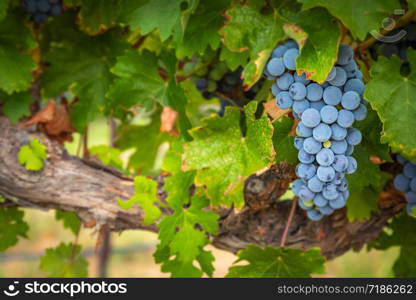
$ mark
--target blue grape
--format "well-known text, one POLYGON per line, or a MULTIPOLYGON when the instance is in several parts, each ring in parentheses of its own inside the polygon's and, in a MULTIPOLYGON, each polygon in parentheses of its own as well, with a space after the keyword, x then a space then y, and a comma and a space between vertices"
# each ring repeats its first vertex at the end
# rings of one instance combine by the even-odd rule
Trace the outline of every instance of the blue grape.
POLYGON ((280 58, 273 58, 268 62, 267 67, 267 71, 273 76, 279 76, 283 74, 285 70, 285 66, 282 59, 280 58))
POLYGON ((346 204, 346 199, 341 193, 337 198, 331 201, 329 201, 329 206, 330 206, 335 209, 339 209, 344 207, 346 204))
POLYGON ((310 108, 310 102, 306 100, 297 100, 299 101, 294 101, 292 108, 294 112, 301 116, 304 111, 309 108, 310 108))
POLYGON ((338 120, 338 111, 334 106, 330 105, 327 105, 323 107, 320 112, 321 119, 324 123, 331 124, 338 120))
POLYGON ((299 205, 302 209, 307 211, 313 209, 313 201, 309 200, 310 201, 303 201, 302 199, 298 199, 298 203, 299 205))
POLYGON ((404 174, 400 174, 396 176, 394 180, 394 185, 397 190, 404 192, 408 191, 410 187, 410 179, 403 175, 404 174))
POLYGON ((329 215, 333 213, 334 211, 334 209, 328 205, 327 206, 321 207, 319 207, 319 211, 324 215, 329 215))
POLYGON ((288 40, 285 44, 285 46, 289 49, 293 48, 297 49, 299 48, 297 44, 294 40, 288 40))
POLYGON ((354 53, 353 52, 352 48, 344 44, 341 44, 338 51, 337 63, 340 65, 346 65, 350 63, 352 61, 354 53))
POLYGON ((296 170, 296 175, 300 178, 306 180, 308 180, 312 178, 316 173, 316 167, 312 164, 307 164, 301 163, 297 165, 296 170))
POLYGON ((399 153, 396 157, 397 161, 402 165, 405 165, 407 163, 407 159, 401 155, 399 153))
MULTIPOLYGON (((313 199, 313 203, 318 207, 326 207, 324 206, 328 205, 328 200, 323 197, 322 194, 316 194, 315 198, 313 199)), ((321 181, 322 185, 324 184, 321 181)))
POLYGON ((349 144, 355 146, 361 143, 362 138, 362 134, 361 133, 358 129, 354 128, 349 128, 348 130, 348 134, 346 139, 348 143, 349 144))
POLYGON ((278 106, 282 109, 288 109, 292 107, 293 101, 293 100, 290 95, 287 91, 281 91, 276 97, 276 105, 278 106))
POLYGON ((296 134, 301 137, 308 137, 312 136, 312 129, 306 126, 301 122, 299 122, 296 129, 296 134))
POLYGON ((298 157, 299 161, 305 164, 310 164, 314 162, 315 160, 315 156, 310 154, 309 154, 302 149, 298 151, 298 157))
POLYGON ((306 110, 303 113, 301 117, 302 123, 306 126, 310 128, 314 128, 315 127, 319 124, 321 120, 320 113, 315 109, 310 108, 306 110))
POLYGON ((324 186, 322 192, 323 197, 328 200, 334 200, 339 197, 339 193, 337 189, 337 186, 334 184, 329 183, 324 186))
POLYGON ((341 103, 344 108, 348 110, 353 110, 359 107, 360 103, 360 97, 358 93, 354 91, 349 91, 343 94, 341 103))
POLYGON ((294 144, 295 148, 299 150, 303 148, 303 145, 305 138, 299 137, 295 137, 294 140, 294 144))
POLYGON ((344 92, 353 91, 354 91, 360 95, 363 95, 365 88, 364 84, 360 79, 356 78, 352 79, 349 79, 346 83, 344 87, 344 92))
POLYGON ((275 83, 274 82, 271 88, 272 94, 275 96, 281 92, 282 92, 282 90, 278 88, 277 84, 275 83))
POLYGON ((341 103, 342 93, 342 92, 338 87, 334 86, 330 86, 326 87, 323 93, 323 100, 324 100, 326 104, 335 106, 341 103))
POLYGON ((290 48, 292 49, 287 50, 284 55, 283 58, 284 65, 285 65, 287 69, 292 70, 296 70, 296 58, 297 58, 299 54, 299 50, 295 48, 290 48))
POLYGON ((324 142, 330 139, 330 138, 332 134, 331 126, 330 128, 327 124, 321 123, 319 125, 314 128, 312 132, 314 139, 318 141, 319 142, 324 142))
POLYGON ((303 185, 300 189, 298 195, 300 199, 305 201, 306 200, 313 200, 314 196, 315 198, 315 193, 309 190, 306 185, 303 185))
POLYGON ((347 135, 347 129, 343 127, 342 127, 335 123, 331 125, 332 136, 331 136, 333 140, 339 141, 345 139, 347 135))
POLYGON ((324 184, 322 181, 321 182, 317 176, 313 176, 313 177, 309 179, 307 185, 309 189, 313 192, 318 193, 322 191, 324 184))
POLYGON ((322 144, 314 139, 313 137, 310 137, 306 138, 303 144, 303 148, 307 154, 314 154, 318 153, 321 149, 322 148, 322 144))
POLYGON ((354 152, 354 146, 349 144, 348 143, 347 149, 345 153, 345 155, 349 156, 350 155, 354 152))
POLYGON ((310 80, 306 79, 306 74, 304 73, 301 74, 303 75, 298 75, 296 71, 293 76, 294 76, 294 78, 295 82, 299 82, 306 86, 306 85, 310 83, 310 80))
POLYGON ((410 185, 410 189, 414 192, 416 192, 416 177, 415 177, 411 180, 410 185))
POLYGON ((358 66, 354 60, 353 60, 347 64, 343 66, 344 70, 348 72, 349 71, 354 71, 358 69, 358 66))
POLYGON ((409 162, 405 164, 403 170, 403 174, 410 179, 416 177, 416 166, 413 164, 409 162))
POLYGON ((294 194, 297 195, 302 185, 304 185, 304 184, 301 179, 296 179, 292 184, 292 189, 294 194))
POLYGON ((344 155, 336 155, 335 154, 334 159, 332 166, 336 172, 342 172, 342 173, 346 171, 348 167, 348 158, 344 155))
POLYGON ((311 101, 318 101, 322 99, 323 91, 323 89, 319 84, 315 83, 311 83, 306 87, 307 91, 306 98, 311 101))
POLYGON ((412 203, 416 203, 416 193, 412 191, 409 191, 405 193, 405 198, 407 201, 408 202, 414 204, 412 203))
POLYGON ((406 208, 407 213, 409 214, 413 214, 414 212, 415 206, 416 208, 416 203, 407 203, 406 208))
POLYGON ((314 221, 318 221, 322 219, 323 215, 321 212, 313 209, 312 210, 308 210, 307 213, 308 218, 314 221))
MULTIPOLYGON (((339 191, 344 192, 348 190, 348 184, 346 179, 345 178, 340 182, 342 183, 338 185, 338 189, 339 191)), ((347 196, 346 198, 348 198, 347 196)))
POLYGON ((357 109, 353 111, 354 116, 356 121, 361 121, 365 119, 367 115, 367 109, 365 105, 362 104, 361 103, 357 109))
POLYGON ((331 85, 341 87, 339 86, 343 86, 347 80, 347 75, 344 69, 340 67, 335 67, 336 69, 336 74, 335 78, 330 81, 328 81, 331 85))
POLYGON ((316 156, 316 160, 320 166, 324 166, 327 167, 331 165, 334 162, 335 156, 332 150, 324 148, 318 152, 316 156))
POLYGON ((319 179, 324 182, 328 182, 332 181, 335 177, 335 170, 331 167, 329 167, 319 166, 316 173, 319 179))
POLYGON ((284 45, 281 45, 279 46, 273 50, 272 55, 273 58, 279 58, 283 57, 284 53, 289 49, 284 45))
POLYGON ((347 157, 348 161, 348 166, 346 172, 347 174, 351 174, 355 172, 357 169, 357 162, 355 158, 351 156, 349 156, 347 157))
POLYGON ((289 88, 289 93, 294 100, 301 100, 305 98, 306 94, 306 88, 303 83, 298 82, 294 82, 289 88))
POLYGON ((294 81, 292 74, 288 73, 284 73, 283 75, 278 78, 276 82, 278 87, 282 90, 288 90, 290 86, 294 81))
POLYGON ((330 149, 336 154, 344 154, 346 152, 348 144, 347 143, 345 140, 341 140, 339 141, 333 141, 332 140, 330 149))
POLYGON ((352 112, 348 110, 343 109, 338 112, 338 117, 337 121, 338 125, 339 125, 345 128, 351 127, 354 122, 355 118, 353 113, 352 112))

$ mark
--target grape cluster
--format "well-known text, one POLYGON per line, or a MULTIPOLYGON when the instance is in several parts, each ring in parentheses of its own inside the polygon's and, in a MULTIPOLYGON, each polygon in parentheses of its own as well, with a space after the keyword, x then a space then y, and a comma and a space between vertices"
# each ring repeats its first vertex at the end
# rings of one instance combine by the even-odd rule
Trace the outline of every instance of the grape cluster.
POLYGON ((407 202, 407 212, 410 214, 416 206, 416 163, 408 160, 401 155, 397 155, 397 160, 403 167, 402 173, 396 176, 394 180, 394 185, 396 189, 405 193, 404 195, 407 202))
POLYGON ((367 114, 366 101, 362 99, 365 88, 362 79, 362 75, 353 57, 353 49, 346 45, 340 45, 336 64, 332 69, 324 83, 320 84, 307 80, 305 74, 298 75, 296 71, 296 59, 299 54, 298 45, 292 39, 282 45, 278 46, 273 52, 271 58, 266 66, 265 73, 267 78, 275 81, 271 88, 276 100, 276 105, 283 109, 292 109, 292 113, 295 119, 300 120, 296 128, 295 147, 299 150, 298 155, 299 163, 296 168, 297 179, 292 186, 293 191, 298 197, 299 206, 307 212, 307 216, 312 220, 316 221, 338 209, 344 207, 349 196, 348 185, 345 175, 354 173, 357 168, 357 162, 352 155, 355 146, 361 142, 362 136, 360 131, 352 127, 353 123, 364 119, 367 114))
POLYGON ((56 16, 62 13, 63 9, 61 0, 23 0, 23 6, 26 11, 32 15, 32 19, 35 23, 39 24, 43 23, 47 20, 49 16, 56 16))
POLYGON ((226 106, 234 105, 243 106, 245 102, 244 99, 253 100, 256 96, 261 87, 263 81, 257 82, 250 90, 246 91, 243 90, 243 82, 241 78, 242 68, 239 68, 234 71, 229 71, 224 63, 218 63, 212 69, 207 69, 205 73, 195 79, 195 84, 197 88, 202 94, 204 98, 209 99, 216 97, 220 98, 221 107, 218 113, 222 117, 224 114, 226 106))

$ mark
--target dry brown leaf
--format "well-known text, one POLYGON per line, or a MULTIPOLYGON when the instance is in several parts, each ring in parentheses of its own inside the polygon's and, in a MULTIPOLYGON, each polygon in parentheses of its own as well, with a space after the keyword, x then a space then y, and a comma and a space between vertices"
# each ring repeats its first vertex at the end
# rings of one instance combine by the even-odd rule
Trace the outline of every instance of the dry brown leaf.
POLYGON ((282 116, 286 114, 288 114, 289 110, 287 109, 285 110, 280 108, 276 106, 275 101, 274 99, 268 101, 263 104, 266 112, 273 120, 274 121, 278 119, 282 116))
POLYGON ((178 136, 179 134, 175 127, 175 124, 178 117, 178 113, 170 107, 169 106, 165 106, 161 114, 161 124, 160 131, 163 132, 167 132, 172 135, 178 136))

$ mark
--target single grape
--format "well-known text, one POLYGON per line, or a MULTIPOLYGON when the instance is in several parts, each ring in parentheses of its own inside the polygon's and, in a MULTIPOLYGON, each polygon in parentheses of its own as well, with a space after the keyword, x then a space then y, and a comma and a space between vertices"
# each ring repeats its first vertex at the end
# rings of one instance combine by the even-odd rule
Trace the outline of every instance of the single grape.
POLYGON ((292 107, 293 101, 293 100, 290 95, 287 91, 281 91, 276 97, 276 105, 282 109, 288 109, 292 107))
POLYGON ((340 67, 335 67, 336 69, 336 74, 335 78, 330 81, 328 81, 331 85, 339 87, 344 85, 347 79, 347 75, 344 69, 340 67))
POLYGON ((279 76, 283 74, 285 70, 285 66, 282 59, 280 58, 273 58, 268 62, 267 67, 267 71, 273 76, 279 76))
POLYGON ((292 184, 292 190, 295 195, 297 195, 302 185, 304 185, 304 184, 301 179, 299 179, 295 180, 292 184))
POLYGON ((316 160, 320 166, 324 166, 327 167, 331 165, 334 162, 335 156, 332 150, 324 148, 319 151, 316 156, 316 160))
POLYGON ((277 84, 275 83, 273 83, 273 85, 271 87, 272 94, 275 96, 281 92, 282 92, 282 90, 278 88, 277 84))
POLYGON ((339 141, 345 139, 347 135, 347 129, 338 125, 338 124, 335 123, 331 125, 332 136, 331 136, 333 140, 339 141))
POLYGON ((355 172, 357 169, 357 162, 355 158, 351 156, 349 156, 347 157, 348 161, 348 166, 346 172, 347 174, 351 174, 355 172))
POLYGON ((359 107, 360 103, 360 97, 358 93, 354 91, 349 91, 343 94, 341 103, 343 107, 344 108, 348 110, 354 110, 359 107))
POLYGON ((345 140, 341 140, 339 141, 333 141, 332 140, 330 149, 336 154, 345 154, 348 145, 346 141, 345 140))
POLYGON ((306 88, 302 83, 298 82, 294 82, 289 88, 289 93, 294 100, 301 100, 305 98, 306 94, 306 88))
POLYGON ((322 181, 321 182, 317 176, 313 176, 310 180, 309 178, 307 185, 310 190, 316 193, 318 193, 322 191, 324 183, 322 181))
POLYGON ((303 145, 305 138, 299 137, 298 136, 294 138, 294 144, 295 148, 299 150, 303 148, 303 145))
POLYGON ((333 213, 334 211, 334 209, 333 208, 329 206, 329 203, 328 205, 323 207, 319 207, 319 211, 324 215, 329 215, 333 213))
POLYGON ((333 80, 336 76, 336 69, 337 68, 333 67, 327 77, 326 80, 327 81, 333 80))
POLYGON ((352 79, 349 79, 346 83, 344 87, 344 92, 353 91, 354 91, 360 95, 363 95, 365 88, 364 84, 360 79, 356 78, 352 79))
POLYGON ((273 58, 279 58, 283 57, 284 53, 289 49, 284 45, 281 45, 279 46, 273 50, 272 55, 273 58))
POLYGON ((316 173, 319 179, 324 182, 328 182, 332 181, 335 177, 335 170, 331 167, 329 167, 319 166, 316 173))
POLYGON ((287 69, 292 70, 296 70, 296 58, 297 58, 299 54, 299 50, 295 48, 291 48, 284 53, 283 58, 284 65, 285 65, 287 69))
POLYGON ((331 127, 326 124, 322 123, 319 124, 319 125, 314 128, 312 133, 315 140, 316 140, 319 142, 324 142, 330 139, 332 132, 331 127))
POLYGON ((297 176, 302 179, 307 180, 311 179, 316 173, 316 169, 315 165, 311 164, 305 164, 301 163, 296 166, 296 170, 295 171, 297 176))
POLYGON ((397 190, 404 192, 408 191, 410 187, 410 179, 403 175, 404 174, 398 174, 394 179, 394 185, 397 190))
POLYGON ((338 125, 339 125, 345 128, 351 127, 354 122, 355 118, 353 113, 351 111, 342 109, 338 113, 338 117, 337 121, 338 125))
POLYGON ((303 144, 303 148, 306 153, 310 154, 314 154, 318 153, 321 149, 322 148, 322 144, 314 139, 313 137, 309 137, 307 138, 306 138, 303 144))
POLYGON ((361 143, 362 138, 362 134, 361 133, 358 129, 354 128, 350 128, 349 127, 348 132, 346 139, 348 143, 349 144, 355 146, 361 143))
POLYGON ((307 91, 306 98, 311 101, 318 101, 322 99, 323 91, 323 89, 319 84, 315 83, 311 83, 306 86, 307 91))
POLYGON ((309 108, 303 112, 301 119, 303 124, 308 127, 310 128, 314 128, 315 127, 319 124, 321 120, 320 113, 315 109, 309 108))
POLYGON ((310 107, 315 109, 319 111, 320 113, 321 109, 327 104, 322 100, 318 101, 312 102, 307 101, 310 103, 310 107))
POLYGON ((309 154, 302 149, 298 151, 298 158, 300 162, 306 164, 310 164, 314 162, 316 156, 309 154))
POLYGON ((347 170, 348 166, 348 158, 344 155, 336 155, 335 154, 334 159, 332 166, 336 172, 344 172, 347 170))
POLYGON ((288 90, 290 86, 294 81, 292 74, 288 73, 284 73, 283 75, 279 77, 276 81, 278 87, 282 90, 288 90))
POLYGON ((365 105, 361 104, 360 104, 358 108, 355 110, 353 112, 355 119, 355 120, 360 121, 364 120, 366 118, 367 114, 367 109, 365 105))
POLYGON ((324 123, 331 124, 338 120, 338 111, 334 106, 330 105, 327 105, 323 107, 320 112, 321 119, 324 123))
POLYGON ((328 200, 334 200, 339 197, 339 193, 337 189, 337 186, 334 184, 329 183, 324 186, 322 192, 323 197, 328 200))
POLYGON ((340 65, 346 65, 350 63, 352 61, 354 53, 353 52, 352 48, 347 45, 343 44, 341 44, 338 51, 337 63, 340 65))
MULTIPOLYGON (((296 129, 296 134, 301 137, 308 137, 312 136, 312 129, 308 127, 307 127, 301 122, 299 122, 296 129)), ((297 103, 296 101, 295 103, 297 103)))
POLYGON ((405 164, 403 170, 403 174, 410 179, 416 177, 416 166, 413 164, 409 162, 405 164))
MULTIPOLYGON (((324 206, 328 205, 328 200, 323 197, 322 194, 316 194, 316 195, 313 200, 314 204, 319 207, 326 207, 324 206)), ((321 181, 322 185, 324 184, 321 181)), ((321 189, 322 191, 322 188, 321 189)))
POLYGON ((405 193, 405 199, 408 201, 406 202, 412 203, 416 203, 416 193, 412 191, 409 191, 405 193))
POLYGON ((310 210, 308 210, 307 213, 308 218, 314 221, 318 221, 322 219, 323 218, 323 214, 319 211, 312 209, 310 210))
POLYGON ((314 196, 315 198, 315 193, 314 193, 308 189, 306 185, 303 185, 300 189, 298 195, 300 199, 305 201, 306 200, 313 200, 314 196))
POLYGON ((349 156, 350 154, 351 156, 354 151, 354 146, 349 144, 348 144, 346 152, 345 150, 345 155, 349 156))
POLYGON ((339 104, 341 101, 342 96, 342 92, 338 87, 334 86, 329 86, 327 87, 326 87, 323 93, 323 100, 324 100, 326 104, 335 106, 339 104))
POLYGON ((293 48, 298 49, 298 47, 297 43, 293 40, 288 40, 285 44, 285 46, 289 49, 293 48))
POLYGON ((294 101, 292 108, 294 112, 301 116, 304 111, 309 108, 310 108, 311 104, 309 101, 305 100, 297 100, 299 101, 294 101))
POLYGON ((339 209, 344 207, 346 204, 346 197, 345 199, 344 195, 340 194, 337 198, 331 201, 329 201, 329 206, 330 206, 335 209, 339 209))

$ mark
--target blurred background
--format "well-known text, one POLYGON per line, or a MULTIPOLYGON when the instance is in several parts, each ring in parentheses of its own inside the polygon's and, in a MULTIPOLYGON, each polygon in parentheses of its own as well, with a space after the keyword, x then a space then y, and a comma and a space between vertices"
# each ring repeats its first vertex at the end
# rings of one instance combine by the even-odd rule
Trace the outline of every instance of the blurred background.
MULTIPOLYGON (((96 249, 96 241, 98 234, 92 229, 81 229, 78 238, 69 230, 64 228, 62 222, 55 220, 55 211, 41 211, 25 209, 25 220, 30 226, 27 239, 21 239, 17 245, 0 254, 0 277, 41 277, 45 276, 39 268, 39 258, 43 255, 46 248, 56 247, 62 242, 78 242, 82 247, 82 253, 89 263, 89 277, 99 277, 99 259, 96 249)), ((132 230, 123 232, 111 234, 111 254, 108 261, 107 277, 169 277, 160 271, 160 266, 155 264, 152 254, 158 241, 156 234, 137 230, 132 230)), ((398 255, 398 247, 383 251, 368 251, 364 248, 357 252, 351 251, 340 257, 326 263, 326 272, 325 277, 392 277, 391 268, 398 255)), ((89 127, 88 142, 89 147, 100 145, 108 145, 110 140, 110 127, 104 119, 94 123, 89 127)), ((233 254, 210 247, 216 259, 214 277, 223 277, 236 258, 233 254)), ((79 135, 74 135, 74 141, 66 144, 67 150, 72 154, 77 153, 80 139, 79 135)), ((123 161, 127 161, 128 153, 123 153, 122 157, 123 161)))

